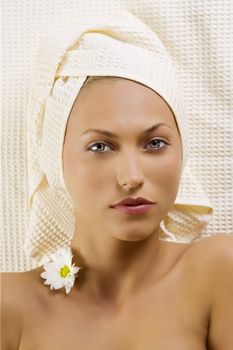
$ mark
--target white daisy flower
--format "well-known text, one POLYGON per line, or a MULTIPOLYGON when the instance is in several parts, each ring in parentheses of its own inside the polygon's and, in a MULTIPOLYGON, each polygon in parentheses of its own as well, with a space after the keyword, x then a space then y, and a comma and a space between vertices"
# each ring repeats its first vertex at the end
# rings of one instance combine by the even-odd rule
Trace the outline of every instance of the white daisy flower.
POLYGON ((52 261, 46 262, 43 266, 45 270, 40 276, 47 280, 43 283, 50 286, 50 290, 65 287, 66 293, 67 295, 73 286, 75 281, 76 275, 81 268, 82 267, 75 266, 75 264, 72 265, 72 254, 71 249, 67 248, 61 248, 51 255, 52 261))

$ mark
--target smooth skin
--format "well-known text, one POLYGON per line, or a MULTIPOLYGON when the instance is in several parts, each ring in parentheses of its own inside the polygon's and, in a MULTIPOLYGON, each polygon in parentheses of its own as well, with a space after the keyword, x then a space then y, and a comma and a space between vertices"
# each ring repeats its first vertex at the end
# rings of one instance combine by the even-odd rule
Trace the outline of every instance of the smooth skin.
POLYGON ((119 350, 205 350, 229 350, 233 348, 232 324, 233 318, 233 237, 221 235, 204 239, 194 244, 182 244, 159 241, 159 223, 172 206, 177 195, 182 167, 182 150, 180 138, 172 112, 160 96, 144 85, 125 79, 103 79, 83 89, 76 100, 67 125, 63 153, 64 179, 74 205, 76 222, 72 245, 75 263, 82 267, 70 294, 66 295, 63 290, 51 291, 40 277, 43 267, 20 273, 2 273, 2 328, 2 349, 39 350, 81 349, 86 350, 98 349, 119 350), (156 203, 150 212, 139 217, 128 217, 110 206, 128 196, 146 198, 156 203), (116 134, 116 137, 96 132, 85 132, 90 129, 100 129, 116 134), (161 125, 149 133, 145 133, 146 129, 162 123, 167 125, 161 125))
POLYGON ((72 247, 76 254, 77 262, 81 261, 88 270, 85 274, 85 288, 95 297, 105 301, 108 295, 112 302, 120 304, 129 299, 137 288, 141 285, 146 272, 159 268, 158 261, 165 269, 166 263, 160 253, 160 242, 158 238, 159 223, 172 206, 178 191, 182 162, 182 152, 180 138, 172 112, 162 98, 149 88, 130 80, 120 79, 118 80, 102 80, 87 87, 78 97, 70 116, 67 128, 63 153, 65 183, 73 201, 76 213, 76 228, 72 242, 72 247), (129 196, 146 198, 155 203, 151 211, 138 217, 130 217, 109 206, 129 196), (114 138, 95 132, 86 132, 90 129, 101 129, 117 134, 114 138), (155 131, 146 134, 145 130, 162 123, 155 131))

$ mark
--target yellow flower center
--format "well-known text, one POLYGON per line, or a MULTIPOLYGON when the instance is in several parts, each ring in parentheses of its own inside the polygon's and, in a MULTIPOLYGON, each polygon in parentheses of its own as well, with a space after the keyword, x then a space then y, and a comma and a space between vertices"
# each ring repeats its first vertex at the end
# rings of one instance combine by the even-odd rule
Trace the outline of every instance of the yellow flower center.
POLYGON ((67 276, 70 272, 70 270, 68 266, 66 265, 64 266, 60 269, 60 273, 61 277, 66 278, 64 277, 68 277, 67 276))

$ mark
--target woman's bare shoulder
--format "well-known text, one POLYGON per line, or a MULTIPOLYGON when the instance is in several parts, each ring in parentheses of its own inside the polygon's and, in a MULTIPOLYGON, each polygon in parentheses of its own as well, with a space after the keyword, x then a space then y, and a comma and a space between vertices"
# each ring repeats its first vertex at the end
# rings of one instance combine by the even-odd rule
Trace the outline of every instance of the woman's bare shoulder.
POLYGON ((191 258, 195 258, 199 255, 201 255, 203 260, 208 259, 208 260, 214 257, 216 258, 218 256, 223 258, 225 255, 225 258, 229 258, 229 259, 233 258, 233 233, 232 235, 222 234, 217 234, 217 235, 206 237, 195 243, 191 244, 191 245, 187 251, 187 255, 191 258))
POLYGON ((185 260, 192 266, 200 273, 209 274, 209 278, 213 275, 213 279, 216 283, 216 274, 222 274, 226 275, 232 273, 233 261, 233 235, 220 234, 213 236, 204 238, 196 243, 192 244, 185 254, 186 258, 185 260))
POLYGON ((216 235, 216 236, 203 239, 202 241, 198 243, 194 250, 197 252, 196 257, 197 264, 201 267, 203 262, 205 266, 205 274, 208 288, 211 292, 211 309, 209 333, 209 344, 210 348, 223 349, 232 349, 233 343, 232 325, 233 323, 233 297, 232 299, 233 291, 233 235, 216 235))
POLYGON ((231 234, 218 234, 207 237, 206 237, 202 239, 198 242, 195 244, 200 245, 208 245, 210 244, 212 246, 217 245, 221 244, 219 245, 225 246, 227 243, 227 245, 231 243, 232 245, 233 239, 233 233, 231 234))
POLYGON ((213 236, 204 238, 201 240, 191 245, 186 251, 183 257, 183 266, 185 270, 191 278, 195 278, 195 282, 204 286, 209 289, 211 294, 219 288, 219 283, 220 279, 224 278, 225 280, 229 279, 233 279, 233 235, 220 234, 213 236))
POLYGON ((19 297, 22 301, 22 299, 26 294, 28 289, 34 288, 41 280, 40 279, 40 274, 44 268, 41 266, 34 269, 26 271, 20 272, 1 272, 0 274, 1 278, 1 282, 2 288, 5 293, 3 294, 13 301, 14 300, 16 301, 19 297))
POLYGON ((222 287, 226 283, 232 283, 233 287, 233 235, 222 234, 214 236, 205 238, 196 244, 196 247, 194 246, 193 254, 197 264, 201 266, 206 266, 209 277, 213 276, 212 282, 214 289, 217 293, 222 287))
POLYGON ((2 337, 1 341, 2 349, 18 349, 20 341, 22 330, 22 326, 23 318, 30 306, 29 299, 34 300, 30 296, 34 294, 39 276, 39 274, 41 267, 25 272, 1 272, 0 276, 1 278, 1 316, 2 320, 1 325, 1 331, 2 337))

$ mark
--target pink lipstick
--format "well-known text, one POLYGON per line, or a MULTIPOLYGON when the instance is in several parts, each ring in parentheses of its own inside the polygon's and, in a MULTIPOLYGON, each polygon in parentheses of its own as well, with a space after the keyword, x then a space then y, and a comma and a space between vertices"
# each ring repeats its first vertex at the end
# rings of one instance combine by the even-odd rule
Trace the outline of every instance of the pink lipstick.
POLYGON ((154 203, 144 198, 140 197, 135 199, 131 197, 129 197, 117 203, 110 207, 117 209, 123 213, 129 215, 141 215, 146 213, 153 207, 154 203))

